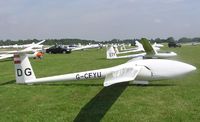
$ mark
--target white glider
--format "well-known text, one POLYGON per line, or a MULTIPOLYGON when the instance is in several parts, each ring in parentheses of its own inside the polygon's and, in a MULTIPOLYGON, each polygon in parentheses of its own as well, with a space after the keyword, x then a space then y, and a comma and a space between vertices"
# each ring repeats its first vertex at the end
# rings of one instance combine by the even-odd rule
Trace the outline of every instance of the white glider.
POLYGON ((142 45, 142 44, 137 41, 134 42, 137 44, 134 44, 138 47, 134 48, 130 48, 129 50, 119 52, 118 47, 117 45, 113 45, 114 51, 115 49, 116 54, 123 54, 128 53, 137 52, 144 51, 144 49, 142 45))
POLYGON ((85 45, 77 44, 79 45, 69 46, 65 46, 68 47, 70 49, 72 50, 70 51, 76 51, 88 49, 95 48, 100 48, 103 46, 100 44, 93 44, 85 45))
POLYGON ((115 49, 117 53, 118 54, 122 54, 131 52, 135 52, 144 51, 144 50, 141 44, 137 41, 135 41, 135 46, 137 47, 133 48, 128 48, 127 50, 124 44, 123 44, 119 46, 120 48, 120 50, 121 52, 118 51, 118 46, 116 45, 112 46, 117 49, 115 49))
POLYGON ((108 68, 81 72, 61 75, 47 77, 41 78, 36 78, 35 74, 29 61, 28 56, 24 53, 14 54, 15 73, 16 75, 16 83, 23 84, 30 84, 48 82, 61 81, 82 80, 100 78, 105 78, 104 82, 104 86, 110 86, 110 85, 119 83, 123 82, 134 81, 138 83, 139 84, 144 84, 145 80, 145 84, 152 80, 157 80, 168 79, 184 75, 193 71, 197 69, 192 65, 177 61, 160 59, 154 59, 136 60, 132 60, 126 63, 116 66, 108 68))
MULTIPOLYGON (((127 49, 125 45, 126 44, 121 44, 120 46, 119 44, 120 50, 120 51, 124 51, 137 50, 138 48, 139 47, 129 48, 127 49)), ((139 46, 137 44, 136 42, 136 46, 139 46)))
POLYGON ((146 55, 146 53, 142 53, 130 55, 119 56, 118 57, 115 49, 112 45, 109 49, 107 49, 106 55, 107 57, 105 58, 110 59, 114 59, 127 58, 131 58, 144 57, 142 56, 146 55))
MULTIPOLYGON (((107 57, 107 59, 112 59, 127 58, 143 57, 146 58, 168 58, 176 56, 177 54, 173 52, 169 52, 161 53, 157 52, 156 48, 152 46, 148 40, 144 38, 142 39, 141 40, 142 45, 141 43, 142 47, 143 45, 142 49, 146 52, 145 53, 141 53, 130 55, 121 56, 117 56, 117 52, 116 48, 112 47, 112 46, 108 49, 106 53, 107 57)), ((141 44, 138 41, 139 45, 141 44)))
POLYGON ((160 48, 160 47, 164 47, 165 46, 161 44, 157 44, 156 41, 152 46, 160 48))
MULTIPOLYGON (((138 47, 134 48, 130 48, 129 50, 125 51, 123 51, 119 52, 117 45, 114 45, 113 47, 117 55, 118 54, 123 54, 127 53, 138 52, 145 51, 142 44, 140 42, 136 41, 134 42, 137 44, 134 44, 138 47)), ((160 48, 155 46, 156 45, 152 45, 152 48, 156 51, 160 50, 160 48)))
POLYGON ((146 53, 145 57, 148 58, 168 58, 173 57, 178 55, 174 52, 161 52, 163 53, 157 52, 156 48, 153 47, 147 39, 143 38, 142 37, 141 42, 146 53))
POLYGON ((20 50, 10 51, 1 51, 0 54, 0 60, 4 59, 11 58, 14 56, 14 53, 18 53, 21 52, 19 53, 25 52, 23 53, 30 52, 35 52, 32 54, 26 54, 30 57, 40 57, 41 55, 41 49, 34 49, 32 48, 37 48, 41 46, 38 46, 44 42, 46 41, 44 40, 40 42, 39 42, 28 47, 24 49, 19 51, 20 50))
POLYGON ((12 45, 0 46, 0 48, 26 48, 32 46, 34 46, 38 48, 42 48, 40 47, 44 45, 39 45, 34 43, 36 42, 34 42, 30 44, 17 45, 19 44, 12 45))

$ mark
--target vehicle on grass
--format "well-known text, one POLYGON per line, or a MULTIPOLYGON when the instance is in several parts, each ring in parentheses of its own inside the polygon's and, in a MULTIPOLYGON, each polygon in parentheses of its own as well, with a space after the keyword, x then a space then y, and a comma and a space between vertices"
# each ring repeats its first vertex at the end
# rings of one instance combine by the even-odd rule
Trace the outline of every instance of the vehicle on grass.
POLYGON ((182 44, 175 42, 169 42, 168 45, 169 48, 174 47, 174 48, 179 47, 180 49, 181 45, 182 44))
MULTIPOLYGON (((138 57, 151 58, 168 58, 173 57, 177 55, 175 52, 165 52, 163 53, 157 52, 156 48, 152 46, 148 40, 144 38, 142 38, 140 42, 142 43, 140 44, 142 49, 143 50, 146 52, 142 53, 134 54, 130 55, 118 56, 117 54, 116 47, 115 49, 112 45, 109 49, 108 48, 106 53, 107 59, 112 59, 127 58, 134 58, 138 57)), ((137 43, 139 43, 138 41, 137 43)))
POLYGON ((66 54, 71 53, 71 49, 68 48, 64 46, 60 45, 56 45, 52 47, 51 47, 47 49, 46 48, 46 53, 53 54, 61 53, 66 54))

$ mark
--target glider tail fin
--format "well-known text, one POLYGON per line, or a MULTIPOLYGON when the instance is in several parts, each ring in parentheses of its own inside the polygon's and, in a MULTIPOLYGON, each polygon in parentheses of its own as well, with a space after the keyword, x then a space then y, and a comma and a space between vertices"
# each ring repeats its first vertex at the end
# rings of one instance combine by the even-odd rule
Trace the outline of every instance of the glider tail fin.
POLYGON ((141 42, 145 51, 147 55, 153 55, 157 54, 157 52, 152 46, 148 40, 144 38, 143 39, 142 37, 141 42))
POLYGON ((137 41, 135 41, 135 44, 138 48, 138 50, 144 51, 143 45, 139 42, 137 41))
POLYGON ((31 65, 29 60, 27 54, 23 53, 16 53, 18 54, 14 54, 14 58, 15 70, 16 79, 16 83, 28 83, 29 80, 33 80, 36 79, 36 78, 31 65))
POLYGON ((112 45, 111 47, 107 48, 107 53, 106 51, 107 59, 109 59, 117 58, 116 52, 115 51, 112 45))
POLYGON ((112 48, 114 48, 114 50, 116 53, 117 55, 119 53, 118 46, 116 45, 112 48))

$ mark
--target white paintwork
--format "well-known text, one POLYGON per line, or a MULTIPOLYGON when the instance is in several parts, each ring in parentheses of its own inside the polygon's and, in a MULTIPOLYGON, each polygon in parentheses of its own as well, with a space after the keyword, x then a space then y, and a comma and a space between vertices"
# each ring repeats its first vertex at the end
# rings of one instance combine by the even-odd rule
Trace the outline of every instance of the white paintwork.
POLYGON ((165 53, 157 53, 153 56, 155 57, 162 58, 168 58, 173 57, 178 55, 174 52, 167 52, 165 53))
POLYGON ((11 58, 15 55, 13 54, 16 53, 22 52, 20 53, 24 52, 26 53, 29 52, 35 52, 32 54, 28 54, 28 57, 37 57, 37 53, 38 53, 43 49, 39 48, 41 49, 34 49, 32 48, 37 48, 43 46, 39 44, 41 44, 46 41, 44 40, 40 42, 39 42, 35 44, 35 43, 28 47, 22 50, 8 51, 1 51, 0 54, 0 60, 4 59, 11 58))
POLYGON ((161 44, 157 44, 156 41, 152 46, 160 48, 160 47, 164 47, 165 46, 161 44))
MULTIPOLYGON (((126 53, 135 52, 134 50, 127 51, 123 52, 119 52, 116 46, 112 46, 112 44, 108 50, 107 48, 106 56, 107 54, 107 59, 113 59, 128 58, 134 58, 139 57, 154 58, 168 58, 173 57, 178 55, 174 52, 170 52, 160 53, 156 51, 160 49, 161 48, 154 47, 152 46, 154 53, 153 55, 147 55, 147 53, 141 53, 130 55, 121 56, 117 56, 117 54, 122 54, 126 53)), ((144 51, 143 45, 137 41, 136 42, 136 43, 138 46, 139 47, 137 51, 136 49, 136 52, 139 51, 144 51)))
MULTIPOLYGON (((117 55, 118 54, 123 54, 127 53, 136 52, 144 51, 144 49, 142 45, 142 44, 137 41, 134 42, 137 44, 134 44, 138 47, 135 48, 131 48, 126 50, 127 51, 119 52, 118 47, 119 46, 115 45, 113 47, 117 55)), ((112 46, 112 45, 111 44, 111 46, 112 46)))
POLYGON ((105 58, 110 59, 115 59, 126 58, 130 58, 143 57, 145 54, 146 56, 146 53, 142 53, 130 55, 121 56, 117 56, 116 50, 115 50, 113 46, 112 46, 108 49, 107 50, 106 55, 107 57, 105 58))
MULTIPOLYGON (((140 42, 136 41, 135 42, 136 44, 134 45, 138 46, 136 48, 132 48, 126 49, 124 45, 121 46, 121 50, 127 50, 125 51, 120 52, 117 47, 118 46, 113 46, 116 53, 117 54, 123 54, 127 53, 136 52, 145 51, 142 44, 140 42)), ((153 49, 157 51, 161 49, 156 45, 154 45, 156 44, 152 45, 153 49)))
MULTIPOLYGON (((0 54, 0 60, 1 60, 14 57, 14 54, 0 54)), ((39 53, 41 52, 36 52, 38 51, 34 52, 33 54, 28 54, 26 55, 30 58, 40 58, 42 57, 38 57, 38 53, 39 53)), ((33 52, 31 51, 26 51, 29 52, 33 52)))
POLYGON ((71 48, 71 51, 76 51, 88 49, 95 48, 99 48, 103 45, 99 44, 94 44, 84 45, 78 44, 80 45, 76 45, 73 47, 69 47, 69 45, 66 45, 66 48, 67 46, 70 50, 71 48))
POLYGON ((29 72, 32 71, 33 71, 33 70, 30 63, 27 55, 25 54, 19 56, 18 54, 14 54, 14 60, 13 58, 15 65, 15 71, 16 69, 15 73, 17 73, 14 75, 18 76, 16 78, 17 83, 23 83, 25 81, 31 80, 35 80, 36 78, 34 72, 29 72), (29 76, 24 75, 26 74, 30 74, 31 73, 31 75, 29 76), (18 61, 21 63, 16 63, 18 61), (23 76, 20 76, 21 75, 23 76))
MULTIPOLYGON (((19 44, 12 45, 0 46, 0 48, 27 48, 31 46, 34 46, 38 48, 42 48, 43 45, 39 45, 38 42, 36 45, 35 42, 34 42, 30 44, 18 45, 19 44)), ((46 40, 42 40, 44 41, 39 42, 40 44, 44 42, 46 40)))
POLYGON ((13 57, 13 54, 0 54, 0 60, 9 58, 13 57))
POLYGON ((21 53, 17 55, 16 55, 14 59, 16 61, 20 61, 20 63, 15 64, 16 80, 17 83, 22 83, 29 84, 47 82, 75 80, 81 80, 99 78, 105 78, 104 85, 105 86, 107 86, 118 83, 131 81, 135 80, 140 81, 146 81, 157 80, 174 78, 175 77, 184 75, 192 71, 196 70, 196 68, 192 65, 177 61, 160 59, 156 59, 136 60, 132 60, 126 63, 116 66, 108 68, 95 70, 67 74, 40 78, 36 78, 31 65, 28 58, 26 54, 21 53))

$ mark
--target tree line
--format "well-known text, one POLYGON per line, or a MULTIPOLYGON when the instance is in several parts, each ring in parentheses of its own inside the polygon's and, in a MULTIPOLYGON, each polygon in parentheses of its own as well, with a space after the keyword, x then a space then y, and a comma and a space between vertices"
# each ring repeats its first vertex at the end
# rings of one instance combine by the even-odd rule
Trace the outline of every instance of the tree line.
MULTIPOLYGON (((47 45, 53 45, 58 44, 71 45, 80 43, 83 44, 96 43, 96 41, 94 40, 76 39, 45 39, 46 41, 42 44, 47 45)), ((41 41, 42 40, 34 39, 29 39, 25 40, 16 40, 18 41, 10 40, 0 40, 0 44, 1 46, 4 45, 13 45, 17 44, 20 45, 25 44, 29 44, 34 42, 36 43, 41 41)))
MULTIPOLYGON (((160 43, 167 43, 171 42, 184 43, 196 42, 200 42, 200 37, 192 38, 188 38, 184 37, 177 40, 176 40, 172 37, 170 37, 166 39, 157 38, 155 39, 148 39, 151 43, 155 43, 153 42, 160 43)), ((136 41, 140 41, 140 39, 127 39, 123 40, 117 39, 113 39, 109 41, 105 41, 105 43, 132 43, 136 41)))
MULTIPOLYGON (((125 40, 118 39, 114 39, 106 41, 97 41, 93 40, 79 39, 46 39, 46 41, 42 44, 47 45, 51 45, 60 44, 69 45, 78 44, 80 43, 84 45, 87 44, 92 43, 90 44, 95 44, 102 43, 100 44, 115 43, 131 43, 131 44, 135 42, 136 41, 140 41, 140 39, 123 39, 125 40)), ((200 37, 192 38, 188 38, 184 37, 177 40, 176 40, 172 37, 170 37, 166 39, 157 38, 155 39, 149 39, 152 43, 156 42, 159 43, 163 43, 176 42, 181 43, 196 42, 200 42, 200 37)), ((12 45, 16 44, 20 45, 25 44, 29 44, 34 42, 36 43, 42 40, 34 39, 18 40, 17 41, 11 40, 7 39, 9 40, 0 40, 0 44, 1 46, 4 45, 12 45)))

